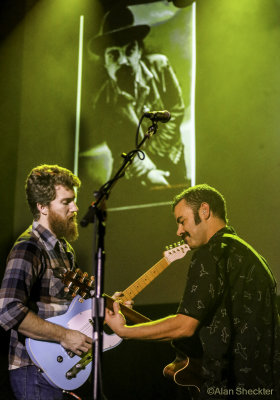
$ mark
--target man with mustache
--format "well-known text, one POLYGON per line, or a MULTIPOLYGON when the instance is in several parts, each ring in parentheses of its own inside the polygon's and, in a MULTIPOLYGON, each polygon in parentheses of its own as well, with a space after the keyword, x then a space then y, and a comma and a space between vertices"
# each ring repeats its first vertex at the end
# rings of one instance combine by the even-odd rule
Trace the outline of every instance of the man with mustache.
POLYGON ((114 302, 114 312, 106 310, 106 323, 120 336, 127 339, 156 340, 172 340, 182 353, 190 355, 190 338, 195 339, 198 335, 203 350, 201 375, 203 379, 199 399, 223 399, 227 398, 246 399, 251 397, 273 399, 280 399, 279 377, 280 365, 280 328, 276 297, 276 283, 266 261, 249 245, 237 236, 233 228, 227 225, 227 212, 224 198, 218 191, 207 185, 197 185, 184 191, 174 199, 173 208, 177 226, 177 234, 194 250, 188 273, 186 287, 176 315, 171 315, 163 319, 127 327, 124 317, 120 312, 118 303, 114 302))
POLYGON ((41 373, 28 356, 25 346, 25 338, 29 337, 34 339, 58 342, 65 348, 79 355, 89 350, 92 345, 92 339, 79 331, 68 329, 44 320, 66 312, 71 301, 71 295, 64 292, 64 286, 59 277, 68 270, 72 270, 75 265, 75 256, 72 248, 68 241, 74 241, 78 236, 76 216, 78 210, 74 188, 80 188, 80 179, 68 170, 56 165, 41 165, 31 171, 26 181, 26 194, 28 203, 34 219, 33 223, 17 240, 8 256, 7 265, 0 293, 0 325, 6 330, 11 330, 11 334, 9 354, 9 368, 11 385, 16 399, 37 400, 63 399, 62 390, 53 387, 42 377, 41 373))

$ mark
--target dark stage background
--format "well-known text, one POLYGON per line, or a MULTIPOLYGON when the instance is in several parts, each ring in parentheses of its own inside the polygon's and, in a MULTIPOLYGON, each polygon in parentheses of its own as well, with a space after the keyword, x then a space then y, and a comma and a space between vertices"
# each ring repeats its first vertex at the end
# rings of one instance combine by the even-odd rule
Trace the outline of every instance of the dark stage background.
MULTIPOLYGON (((208 183, 222 192, 227 200, 230 221, 240 236, 250 243, 267 259, 276 278, 280 283, 279 255, 279 238, 280 214, 279 208, 280 82, 280 1, 244 0, 240 3, 233 0, 197 0, 196 9, 196 142, 196 183, 208 183)), ((4 271, 6 255, 14 240, 31 221, 24 195, 24 181, 31 168, 42 163, 57 163, 73 170, 78 44, 78 19, 84 8, 91 7, 93 23, 100 21, 99 3, 86 1, 30 1, 1 0, 0 86, 1 90, 0 117, 1 146, 0 151, 1 179, 1 277, 4 271)), ((110 294, 117 290, 124 289, 161 258, 165 245, 177 241, 175 230, 176 226, 169 205, 159 207, 109 212, 107 226, 105 291, 110 294)), ((104 354, 104 385, 108 399, 180 399, 183 395, 176 386, 162 379, 162 367, 171 361, 174 355, 168 344, 128 342, 104 354)), ((184 286, 189 256, 176 262, 136 298, 136 308, 149 317, 159 317, 175 311, 184 286)), ((75 247, 81 269, 91 271, 91 246, 92 226, 82 230, 75 247)), ((7 335, 1 331, 1 398, 9 399, 6 371, 7 335)), ((80 207, 81 217, 92 198, 93 188, 88 187, 88 202, 84 199, 80 207)), ((180 77, 184 72, 174 61, 176 72, 180 77)), ((89 391, 89 385, 80 392, 89 391)), ((82 119, 82 126, 88 122, 82 119)))

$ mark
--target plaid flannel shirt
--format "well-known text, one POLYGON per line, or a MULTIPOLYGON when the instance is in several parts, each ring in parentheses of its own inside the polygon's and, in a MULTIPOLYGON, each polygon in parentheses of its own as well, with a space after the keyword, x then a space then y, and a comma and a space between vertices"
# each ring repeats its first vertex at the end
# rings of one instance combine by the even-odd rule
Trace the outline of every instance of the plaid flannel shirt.
POLYGON ((11 330, 11 334, 9 352, 9 369, 14 369, 33 364, 27 353, 25 346, 25 336, 18 332, 17 328, 30 310, 36 313, 40 317, 44 319, 65 313, 69 306, 71 300, 70 295, 64 292, 64 286, 60 279, 56 276, 60 273, 73 268, 75 264, 73 248, 63 239, 59 240, 46 229, 42 227, 36 220, 17 240, 12 249, 8 257, 6 269, 0 291, 0 325, 6 330, 11 330))

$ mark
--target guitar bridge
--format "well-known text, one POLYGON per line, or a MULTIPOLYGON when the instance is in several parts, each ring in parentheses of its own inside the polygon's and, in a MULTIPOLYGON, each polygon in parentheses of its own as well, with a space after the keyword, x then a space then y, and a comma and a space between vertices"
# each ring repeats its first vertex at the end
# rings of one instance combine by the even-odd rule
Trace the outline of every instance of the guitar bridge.
POLYGON ((92 361, 92 356, 91 352, 89 352, 77 363, 69 370, 67 371, 65 375, 68 380, 75 378, 80 371, 85 369, 88 364, 92 361))

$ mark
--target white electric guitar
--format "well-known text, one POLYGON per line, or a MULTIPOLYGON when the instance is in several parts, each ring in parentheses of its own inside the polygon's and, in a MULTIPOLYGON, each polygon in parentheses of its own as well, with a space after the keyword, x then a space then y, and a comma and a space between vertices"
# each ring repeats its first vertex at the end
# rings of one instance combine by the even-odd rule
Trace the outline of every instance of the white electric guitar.
MULTIPOLYGON (((38 340, 28 338, 26 341, 26 347, 29 355, 32 360, 43 372, 43 376, 54 386, 66 390, 72 390, 81 386, 88 378, 91 371, 92 357, 92 349, 85 353, 81 357, 67 350, 57 343, 38 340)), ((86 273, 82 274, 79 269, 75 271, 70 271, 61 279, 66 286, 64 291, 73 291, 74 298, 69 307, 68 311, 64 314, 55 317, 47 318, 48 321, 70 329, 78 330, 89 336, 93 336, 92 317, 92 299, 87 297, 89 296, 94 284, 93 276, 89 280, 86 273)), ((190 249, 187 244, 180 244, 175 247, 171 246, 163 253, 164 257, 146 272, 131 285, 127 289, 122 292, 121 303, 132 299, 139 293, 174 261, 184 257, 190 249)), ((132 309, 121 304, 121 310, 128 320, 133 323, 147 322, 149 319, 132 309)), ((123 340, 115 334, 108 335, 104 331, 103 336, 103 352, 117 346, 123 340)), ((105 294, 103 296, 106 301, 106 306, 112 310, 114 299, 105 294)))

